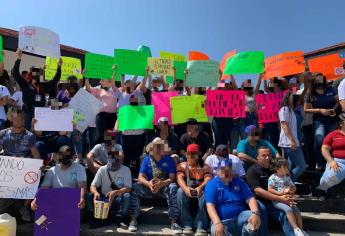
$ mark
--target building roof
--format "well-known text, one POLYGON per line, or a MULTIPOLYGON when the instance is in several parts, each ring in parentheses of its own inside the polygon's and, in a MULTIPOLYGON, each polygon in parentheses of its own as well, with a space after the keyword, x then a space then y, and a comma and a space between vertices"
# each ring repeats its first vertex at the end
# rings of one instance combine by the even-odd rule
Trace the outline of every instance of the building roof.
MULTIPOLYGON (((7 36, 15 38, 18 38, 18 31, 6 28, 4 28, 0 27, 0 35, 7 36)), ((80 49, 65 45, 61 44, 60 45, 61 50, 67 51, 80 54, 85 54, 87 51, 80 49)))
POLYGON ((305 53, 305 57, 311 57, 326 53, 334 51, 341 49, 344 49, 345 47, 345 42, 341 42, 343 43, 340 43, 323 48, 319 49, 309 52, 305 53))

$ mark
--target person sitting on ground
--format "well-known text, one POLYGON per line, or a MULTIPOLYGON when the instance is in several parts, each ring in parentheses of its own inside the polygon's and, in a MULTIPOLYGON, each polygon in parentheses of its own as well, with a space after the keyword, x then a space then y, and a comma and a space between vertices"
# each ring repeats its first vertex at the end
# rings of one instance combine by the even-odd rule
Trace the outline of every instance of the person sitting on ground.
MULTIPOLYGON (((278 196, 282 196, 286 194, 292 198, 296 191, 296 187, 292 181, 289 175, 288 165, 288 161, 282 158, 278 158, 273 160, 271 165, 271 169, 275 173, 271 175, 268 180, 268 191, 273 194, 278 196)), ((294 230, 296 236, 307 236, 308 234, 303 230, 303 226, 301 214, 295 202, 291 202, 290 205, 277 201, 272 201, 273 206, 277 209, 285 212, 288 220, 290 224, 294 230)))
POLYGON ((205 161, 205 166, 206 168, 210 168, 210 171, 214 177, 215 176, 217 175, 217 170, 218 166, 221 161, 231 159, 232 163, 232 174, 235 176, 244 177, 245 175, 245 171, 242 162, 237 156, 230 154, 229 153, 228 147, 225 145, 221 144, 217 146, 214 154, 207 157, 205 161))
POLYGON ((265 227, 261 226, 261 221, 266 222, 266 220, 260 220, 261 215, 255 198, 247 185, 244 181, 237 177, 232 177, 232 164, 231 160, 225 160, 220 162, 218 167, 217 176, 208 182, 205 189, 206 206, 210 218, 212 222, 211 229, 211 235, 221 236, 242 235, 255 235, 266 236, 265 227))
POLYGON ((129 227, 129 231, 133 232, 137 231, 137 219, 140 213, 140 197, 149 198, 158 197, 167 199, 169 209, 168 214, 171 221, 171 229, 176 234, 182 234, 182 229, 177 222, 180 216, 176 197, 176 195, 178 188, 175 182, 176 170, 176 166, 172 157, 165 155, 167 144, 160 138, 155 138, 152 142, 147 145, 146 150, 149 154, 142 160, 140 171, 138 178, 138 182, 133 185, 133 190, 131 194, 131 203, 129 212, 131 217, 131 221, 129 227))
POLYGON ((125 223, 125 219, 128 213, 130 202, 130 193, 132 186, 132 182, 131 173, 129 168, 123 165, 123 161, 124 157, 115 147, 111 147, 113 148, 108 153, 107 165, 99 168, 91 185, 90 190, 93 195, 93 202, 106 198, 109 199, 110 208, 118 212, 121 218, 120 227, 127 228, 127 224, 125 223), (100 191, 96 190, 100 187, 100 191))
POLYGON ((275 149, 271 143, 261 138, 259 130, 256 126, 252 125, 250 125, 245 128, 245 133, 247 134, 247 138, 242 140, 238 143, 237 148, 238 157, 243 161, 245 170, 246 169, 247 171, 249 167, 257 162, 258 147, 265 146, 267 146, 270 150, 274 158, 279 158, 280 156, 279 152, 275 149))
POLYGON ((193 227, 197 228, 196 229, 196 235, 200 236, 207 235, 207 231, 208 222, 206 208, 203 206, 205 205, 204 188, 212 176, 207 168, 201 168, 199 164, 199 146, 196 144, 191 144, 187 146, 186 158, 187 156, 187 162, 183 162, 178 165, 177 170, 177 182, 180 188, 178 189, 177 196, 177 201, 181 216, 180 220, 183 224, 184 228, 183 230, 183 234, 193 234, 193 227), (190 205, 195 207, 196 212, 197 212, 195 217, 192 217, 190 205))

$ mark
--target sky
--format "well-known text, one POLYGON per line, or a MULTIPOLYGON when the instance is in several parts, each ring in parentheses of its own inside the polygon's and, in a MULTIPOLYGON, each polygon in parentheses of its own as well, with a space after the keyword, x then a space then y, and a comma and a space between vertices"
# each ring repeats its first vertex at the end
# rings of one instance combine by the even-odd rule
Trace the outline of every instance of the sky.
POLYGON ((48 28, 59 34, 61 43, 96 53, 112 55, 115 48, 132 49, 137 49, 139 45, 148 45, 151 49, 153 56, 159 56, 159 51, 168 51, 187 55, 192 50, 204 52, 212 59, 220 61, 225 53, 234 49, 238 51, 263 50, 266 57, 288 51, 302 50, 307 52, 345 41, 345 28, 343 23, 344 0, 198 0, 58 0, 0 0, 0 5, 2 9, 0 16, 0 26, 17 30, 22 25, 32 25, 48 28))

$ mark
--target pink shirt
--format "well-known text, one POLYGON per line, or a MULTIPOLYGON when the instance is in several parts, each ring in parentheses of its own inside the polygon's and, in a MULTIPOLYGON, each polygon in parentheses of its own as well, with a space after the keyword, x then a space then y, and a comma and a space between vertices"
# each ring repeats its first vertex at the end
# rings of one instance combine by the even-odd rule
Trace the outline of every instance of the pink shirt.
POLYGON ((90 90, 91 94, 101 101, 103 105, 102 110, 101 108, 100 112, 115 113, 117 110, 117 100, 111 88, 109 91, 95 87, 91 87, 90 90))

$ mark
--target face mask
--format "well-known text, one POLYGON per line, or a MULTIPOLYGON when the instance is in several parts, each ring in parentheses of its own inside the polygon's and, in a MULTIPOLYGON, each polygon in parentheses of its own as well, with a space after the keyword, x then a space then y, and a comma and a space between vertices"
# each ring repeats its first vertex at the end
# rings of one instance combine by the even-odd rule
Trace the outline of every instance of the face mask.
POLYGON ((316 83, 314 84, 315 88, 316 89, 323 89, 324 86, 323 83, 316 83))
POLYGON ((138 102, 130 102, 130 105, 134 106, 138 106, 138 102))
POLYGON ((268 87, 268 89, 270 92, 274 92, 274 87, 268 87))
POLYGON ((130 87, 126 87, 126 91, 127 93, 131 93, 131 88, 130 87))
POLYGON ((115 158, 112 156, 108 156, 107 168, 111 171, 116 171, 120 168, 122 163, 121 163, 120 159, 116 158, 115 158))
POLYGON ((60 163, 65 166, 67 166, 71 164, 72 160, 72 156, 68 155, 65 155, 64 157, 63 155, 61 159, 59 159, 59 163, 60 163))
POLYGON ((104 140, 104 144, 107 146, 111 146, 112 144, 112 140, 104 140))
POLYGON ((198 92, 199 95, 205 95, 206 91, 200 90, 198 92))
POLYGON ((176 87, 176 90, 181 91, 183 91, 184 88, 182 87, 176 87))
POLYGON ((252 91, 253 89, 253 87, 244 87, 244 89, 243 87, 244 91, 252 91))

